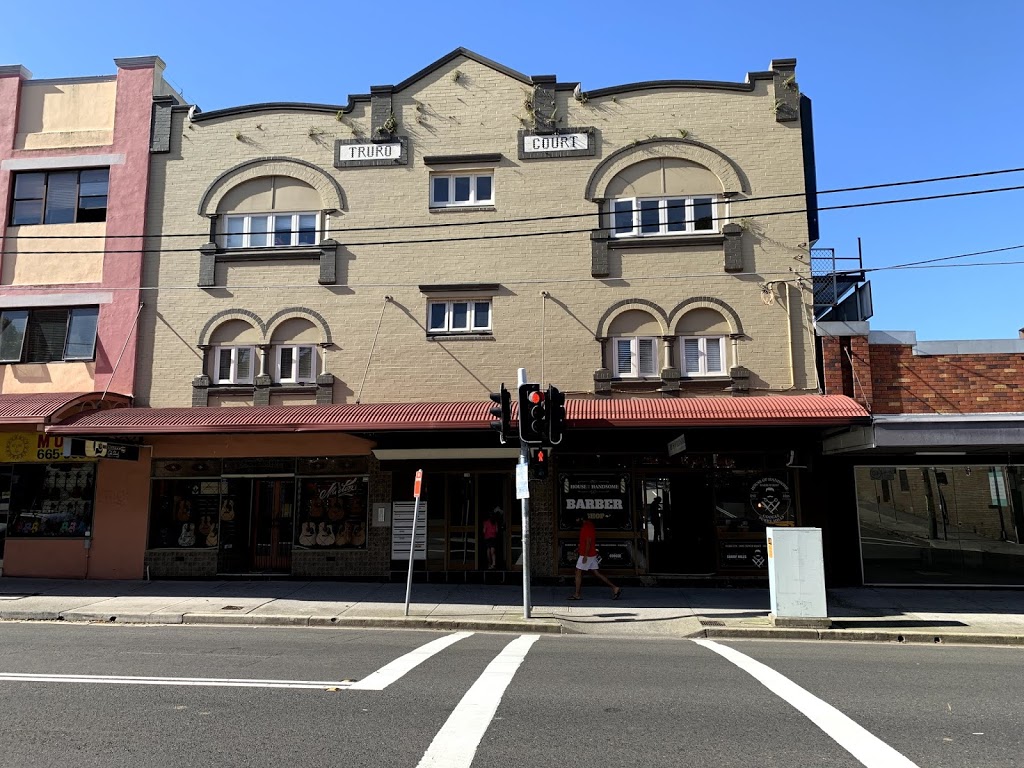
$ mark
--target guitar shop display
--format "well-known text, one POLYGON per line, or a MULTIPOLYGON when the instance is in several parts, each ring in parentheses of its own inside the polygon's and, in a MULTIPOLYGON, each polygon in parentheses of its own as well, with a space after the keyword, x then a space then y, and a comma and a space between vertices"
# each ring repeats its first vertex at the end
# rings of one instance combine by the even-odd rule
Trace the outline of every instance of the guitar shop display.
POLYGON ((94 497, 96 464, 92 463, 56 463, 52 464, 20 464, 14 469, 9 509, 10 519, 7 536, 58 537, 83 537, 91 534, 94 497))
POLYGON ((221 497, 222 484, 220 480, 202 479, 166 479, 154 481, 153 516, 150 533, 150 546, 154 548, 215 548, 219 545, 223 503, 221 497))
POLYGON ((368 479, 364 477, 318 477, 299 479, 299 517, 296 529, 296 547, 312 549, 365 549, 368 523, 368 479))

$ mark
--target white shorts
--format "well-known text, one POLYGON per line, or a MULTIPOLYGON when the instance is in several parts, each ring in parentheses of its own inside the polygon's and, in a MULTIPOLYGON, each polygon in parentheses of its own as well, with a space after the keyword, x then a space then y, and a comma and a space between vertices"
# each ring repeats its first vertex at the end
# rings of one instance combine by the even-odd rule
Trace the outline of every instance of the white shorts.
POLYGON ((599 569, 600 558, 596 556, 586 557, 579 556, 576 565, 577 569, 582 571, 595 570, 599 569))

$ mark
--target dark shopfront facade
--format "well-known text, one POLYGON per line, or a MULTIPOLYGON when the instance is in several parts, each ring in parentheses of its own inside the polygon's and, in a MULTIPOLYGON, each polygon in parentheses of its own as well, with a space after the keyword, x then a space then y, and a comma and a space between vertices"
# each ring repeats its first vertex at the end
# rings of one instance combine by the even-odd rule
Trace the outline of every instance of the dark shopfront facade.
MULTIPOLYGON (((522 546, 520 505, 513 490, 517 448, 498 445, 497 435, 487 427, 487 403, 227 409, 128 409, 117 416, 88 415, 51 429, 57 434, 141 441, 152 448, 118 471, 148 483, 148 497, 128 500, 146 520, 145 533, 127 554, 153 578, 279 577, 364 580, 403 578, 408 555, 414 470, 425 470, 420 529, 427 546, 416 557, 417 579, 454 582, 515 583, 521 579, 522 546), (495 566, 490 568, 483 527, 489 518, 498 525, 495 566), (438 411, 424 418, 423 408, 438 411)), ((693 413, 696 400, 659 400, 641 410, 598 400, 570 406, 569 434, 556 451, 546 480, 531 480, 531 556, 535 577, 548 580, 571 575, 581 515, 596 523, 603 569, 613 575, 672 580, 679 578, 741 580, 767 578, 764 528, 769 525, 823 525, 828 521, 818 497, 824 485, 811 469, 825 427, 862 421, 864 413, 846 398, 831 398, 729 398, 726 413, 693 413), (768 412, 752 400, 772 400, 768 412)))

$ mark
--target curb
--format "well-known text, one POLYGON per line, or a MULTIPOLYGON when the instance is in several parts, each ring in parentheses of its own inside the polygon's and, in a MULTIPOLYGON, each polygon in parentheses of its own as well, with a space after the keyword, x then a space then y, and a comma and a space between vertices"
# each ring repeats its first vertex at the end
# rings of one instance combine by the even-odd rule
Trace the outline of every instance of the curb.
POLYGON ((777 628, 705 628, 702 633, 691 636, 719 639, 809 640, 855 642, 879 642, 903 644, 1024 646, 1024 635, 974 632, 952 633, 930 632, 901 632, 872 630, 832 629, 824 630, 777 628))
POLYGON ((44 611, 8 611, 0 615, 0 621, 40 621, 74 623, 193 625, 210 626, 266 626, 376 628, 552 634, 562 634, 562 627, 557 621, 541 619, 530 620, 482 620, 418 617, 340 617, 277 615, 194 613, 179 614, 173 613, 125 613, 119 614, 73 611, 63 613, 44 611))

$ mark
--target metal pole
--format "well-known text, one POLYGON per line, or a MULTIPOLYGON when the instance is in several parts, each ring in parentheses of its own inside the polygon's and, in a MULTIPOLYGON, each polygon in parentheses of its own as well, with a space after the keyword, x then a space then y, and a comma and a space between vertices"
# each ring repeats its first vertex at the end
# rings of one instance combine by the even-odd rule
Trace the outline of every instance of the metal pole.
MULTIPOLYGON (((529 500, 525 497, 521 502, 521 531, 523 574, 523 611, 524 619, 530 619, 532 610, 530 586, 530 540, 529 517, 529 500)), ((520 452, 519 465, 528 465, 529 461, 528 446, 520 440, 520 452)), ((518 386, 527 383, 526 368, 518 368, 518 386)), ((523 420, 523 414, 519 414, 519 419, 523 420)))
POLYGON ((420 486, 422 475, 422 470, 418 470, 415 487, 414 515, 413 515, 408 568, 404 615, 408 617, 411 597, 416 531, 418 520, 418 511, 420 500, 420 486))

